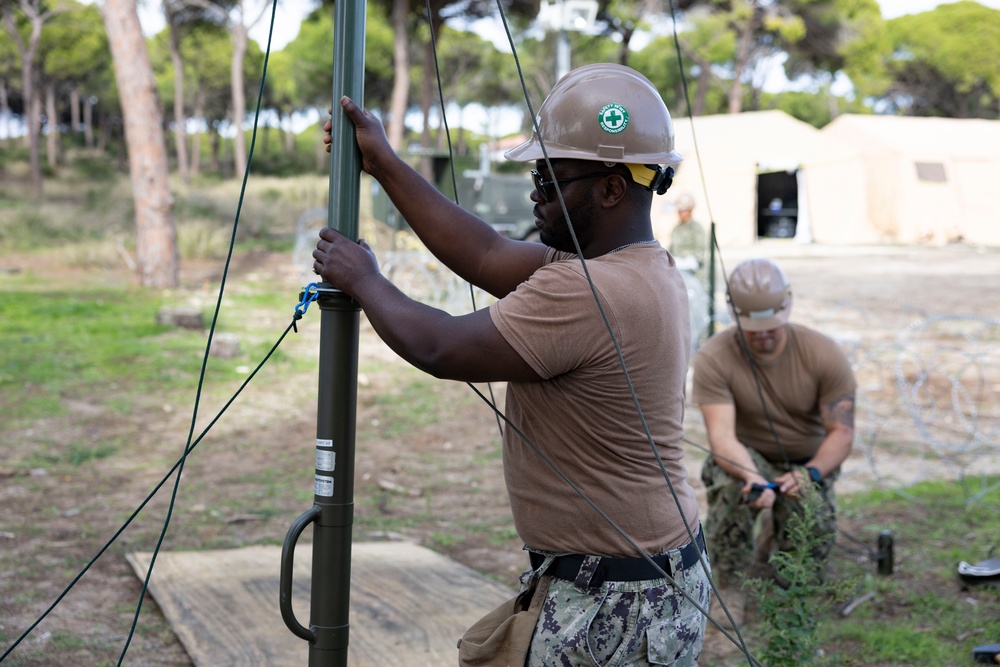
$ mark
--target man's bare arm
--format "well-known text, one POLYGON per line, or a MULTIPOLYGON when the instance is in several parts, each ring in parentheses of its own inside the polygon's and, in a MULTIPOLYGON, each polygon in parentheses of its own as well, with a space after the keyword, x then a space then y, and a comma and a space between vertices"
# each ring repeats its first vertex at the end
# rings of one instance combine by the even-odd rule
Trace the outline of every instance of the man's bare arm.
POLYGON ((828 475, 840 466, 849 455, 851 450, 854 436, 855 398, 853 394, 836 399, 820 409, 821 418, 826 431, 826 437, 808 465, 817 468, 824 477, 828 475))

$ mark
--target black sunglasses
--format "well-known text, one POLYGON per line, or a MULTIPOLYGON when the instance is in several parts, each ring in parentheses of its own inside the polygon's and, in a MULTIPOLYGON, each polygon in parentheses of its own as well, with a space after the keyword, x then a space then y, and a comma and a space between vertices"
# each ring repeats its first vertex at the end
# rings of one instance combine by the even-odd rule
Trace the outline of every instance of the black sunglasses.
POLYGON ((613 172, 596 172, 559 179, 544 180, 541 174, 536 170, 531 170, 530 172, 533 182, 535 188, 545 202, 551 201, 552 194, 551 189, 554 184, 564 185, 573 181, 589 178, 601 177, 613 175, 613 172))

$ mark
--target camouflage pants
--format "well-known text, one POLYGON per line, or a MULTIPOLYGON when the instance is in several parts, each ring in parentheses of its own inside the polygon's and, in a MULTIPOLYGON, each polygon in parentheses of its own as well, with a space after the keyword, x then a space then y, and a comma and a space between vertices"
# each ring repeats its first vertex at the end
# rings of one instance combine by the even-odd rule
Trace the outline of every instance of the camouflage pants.
MULTIPOLYGON (((670 560, 673 580, 691 599, 675 589, 668 579, 627 582, 607 581, 597 587, 588 587, 599 561, 598 557, 586 557, 575 581, 553 578, 533 635, 525 667, 618 667, 656 665, 671 665, 675 667, 695 667, 702 648, 706 619, 691 600, 707 611, 711 594, 710 573, 699 562, 683 570, 679 548, 666 553, 670 560)), ((528 570, 521 576, 522 590, 536 571, 528 570)), ((547 558, 539 569, 544 571, 552 559, 547 558)))
MULTIPOLYGON (((736 585, 743 576, 773 576, 773 572, 766 564, 766 554, 761 555, 764 562, 755 561, 756 540, 755 534, 774 534, 774 548, 786 552, 793 547, 787 535, 787 523, 790 517, 803 511, 800 502, 778 495, 771 511, 756 510, 741 502, 744 482, 726 473, 710 456, 702 467, 701 477, 707 489, 708 513, 705 521, 706 541, 719 582, 724 585, 736 585), (773 521, 772 526, 755 526, 755 522, 773 521)), ((813 550, 812 557, 824 565, 834 542, 836 531, 836 508, 833 484, 836 473, 815 487, 820 499, 816 530, 820 546, 813 550)), ((780 462, 769 462, 754 450, 749 450, 760 473, 770 481, 794 467, 780 462)))

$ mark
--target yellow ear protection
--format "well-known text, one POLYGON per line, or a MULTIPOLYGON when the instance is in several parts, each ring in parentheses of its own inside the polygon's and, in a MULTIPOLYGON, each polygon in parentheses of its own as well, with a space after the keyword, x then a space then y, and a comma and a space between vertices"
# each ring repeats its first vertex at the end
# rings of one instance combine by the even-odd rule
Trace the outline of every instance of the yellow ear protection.
POLYGON ((656 194, 661 195, 665 193, 671 185, 675 170, 671 167, 666 167, 656 164, 647 165, 632 163, 625 163, 625 165, 630 171, 635 182, 650 190, 656 194))

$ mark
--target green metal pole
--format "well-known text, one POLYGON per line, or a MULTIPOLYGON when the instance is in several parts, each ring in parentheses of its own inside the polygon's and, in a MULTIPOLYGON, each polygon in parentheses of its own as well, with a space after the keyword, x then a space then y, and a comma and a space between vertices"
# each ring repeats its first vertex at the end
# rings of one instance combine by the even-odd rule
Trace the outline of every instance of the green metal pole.
MULTIPOLYGON (((298 518, 286 536, 281 562, 280 605, 282 618, 293 633, 309 642, 309 667, 346 667, 348 658, 350 591, 360 307, 350 298, 327 284, 319 286, 317 302, 321 311, 314 491, 314 506, 298 518), (309 628, 304 627, 296 620, 291 606, 294 551, 299 535, 310 522, 313 526, 312 572, 309 628)), ((365 0, 336 0, 334 10, 331 154, 328 225, 352 240, 358 239, 360 187, 360 157, 354 137, 353 123, 340 111, 339 99, 345 94, 363 105, 365 26, 365 0)))
MULTIPOLYGON (((314 524, 310 623, 316 635, 315 641, 310 643, 309 667, 339 667, 348 665, 349 622, 358 360, 359 306, 341 293, 334 291, 317 299, 321 312, 321 343, 319 367, 315 502, 321 513, 314 524)), ((340 109, 339 99, 346 94, 359 104, 364 104, 363 91, 366 7, 364 0, 336 0, 334 12, 331 154, 328 225, 354 241, 358 238, 360 186, 360 156, 355 143, 353 124, 340 109)))

